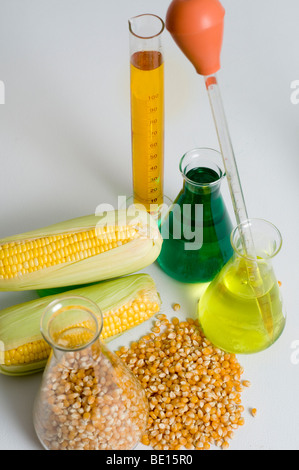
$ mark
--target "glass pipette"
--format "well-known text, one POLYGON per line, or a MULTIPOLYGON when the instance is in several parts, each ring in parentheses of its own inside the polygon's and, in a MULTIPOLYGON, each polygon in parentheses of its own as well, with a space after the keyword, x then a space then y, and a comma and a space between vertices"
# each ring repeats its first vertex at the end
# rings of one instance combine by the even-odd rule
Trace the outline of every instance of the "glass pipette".
MULTIPOLYGON (((216 73, 220 68, 220 56, 222 44, 224 19, 225 11, 221 4, 218 0, 173 0, 167 11, 166 27, 179 47, 195 67, 196 71, 204 77, 222 155, 234 211, 238 225, 248 220, 248 215, 229 131, 223 105, 216 73)), ((240 232, 244 252, 247 257, 247 264, 248 278, 258 303, 263 320, 269 336, 273 336, 273 325, 271 300, 265 292, 252 237, 249 230, 247 234, 240 232)))

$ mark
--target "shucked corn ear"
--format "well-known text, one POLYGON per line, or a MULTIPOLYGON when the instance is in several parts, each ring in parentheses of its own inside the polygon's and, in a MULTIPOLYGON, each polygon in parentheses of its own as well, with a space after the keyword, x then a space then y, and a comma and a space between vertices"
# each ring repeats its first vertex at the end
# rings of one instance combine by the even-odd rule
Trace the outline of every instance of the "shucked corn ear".
MULTIPOLYGON (((147 274, 141 273, 103 282, 90 286, 71 290, 72 295, 78 295, 86 297, 98 304, 103 314, 103 327, 101 335, 101 339, 107 342, 129 329, 148 319, 160 310, 161 301, 152 278, 147 274)), ((27 375, 43 370, 51 349, 47 342, 43 338, 40 331, 40 320, 43 312, 49 303, 66 295, 65 292, 54 296, 49 296, 24 303, 0 311, 0 373, 8 375, 27 375)))
POLYGON ((82 217, 57 224, 38 230, 0 240, 0 291, 13 291, 43 289, 92 283, 133 273, 142 269, 154 262, 160 253, 162 243, 162 239, 155 220, 145 211, 135 210, 134 215, 125 210, 105 212, 99 215, 82 217))

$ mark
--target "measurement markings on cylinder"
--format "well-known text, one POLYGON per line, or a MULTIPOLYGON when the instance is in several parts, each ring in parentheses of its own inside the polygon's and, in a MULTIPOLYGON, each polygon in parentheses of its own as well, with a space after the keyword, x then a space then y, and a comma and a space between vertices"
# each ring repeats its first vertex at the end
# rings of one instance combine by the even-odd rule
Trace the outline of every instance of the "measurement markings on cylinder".
POLYGON ((155 196, 158 191, 157 183, 159 183, 159 175, 161 170, 159 167, 158 153, 159 145, 159 140, 161 140, 160 130, 159 111, 158 103, 160 98, 160 93, 155 93, 148 96, 147 105, 148 110, 147 114, 149 118, 148 125, 148 136, 149 142, 148 149, 149 153, 148 164, 148 187, 147 196, 151 203, 155 203, 159 199, 155 196))

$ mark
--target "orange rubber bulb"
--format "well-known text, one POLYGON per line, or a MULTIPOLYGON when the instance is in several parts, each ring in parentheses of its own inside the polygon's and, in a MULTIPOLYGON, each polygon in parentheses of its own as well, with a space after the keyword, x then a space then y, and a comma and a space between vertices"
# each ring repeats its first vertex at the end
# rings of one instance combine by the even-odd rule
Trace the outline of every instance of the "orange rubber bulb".
POLYGON ((223 37, 224 21, 225 11, 219 0, 173 0, 167 11, 166 18, 166 27, 176 43, 193 65, 198 73, 204 76, 212 75, 220 69, 220 57, 223 37))

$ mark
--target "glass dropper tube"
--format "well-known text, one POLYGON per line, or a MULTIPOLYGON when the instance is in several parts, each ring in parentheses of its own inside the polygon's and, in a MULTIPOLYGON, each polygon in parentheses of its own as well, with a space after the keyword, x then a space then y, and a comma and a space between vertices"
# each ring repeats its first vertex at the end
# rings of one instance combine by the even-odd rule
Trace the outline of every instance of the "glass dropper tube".
POLYGON ((205 77, 204 78, 207 90, 220 146, 228 182, 230 192, 237 224, 240 228, 240 237, 243 247, 244 252, 248 257, 246 264, 248 274, 248 278, 258 303, 261 314, 268 331, 269 337, 273 336, 272 302, 269 296, 263 296, 264 288, 264 283, 259 268, 252 234, 250 229, 246 231, 243 230, 244 222, 248 221, 248 216, 238 170, 224 110, 220 90, 218 83, 216 73, 205 77))
POLYGON ((151 208, 158 208, 163 202, 164 164, 164 60, 161 36, 164 30, 164 21, 156 15, 144 14, 129 19, 130 45, 130 77, 131 111, 132 166, 133 178, 133 199, 135 204, 143 205, 147 211, 152 212, 151 208))

